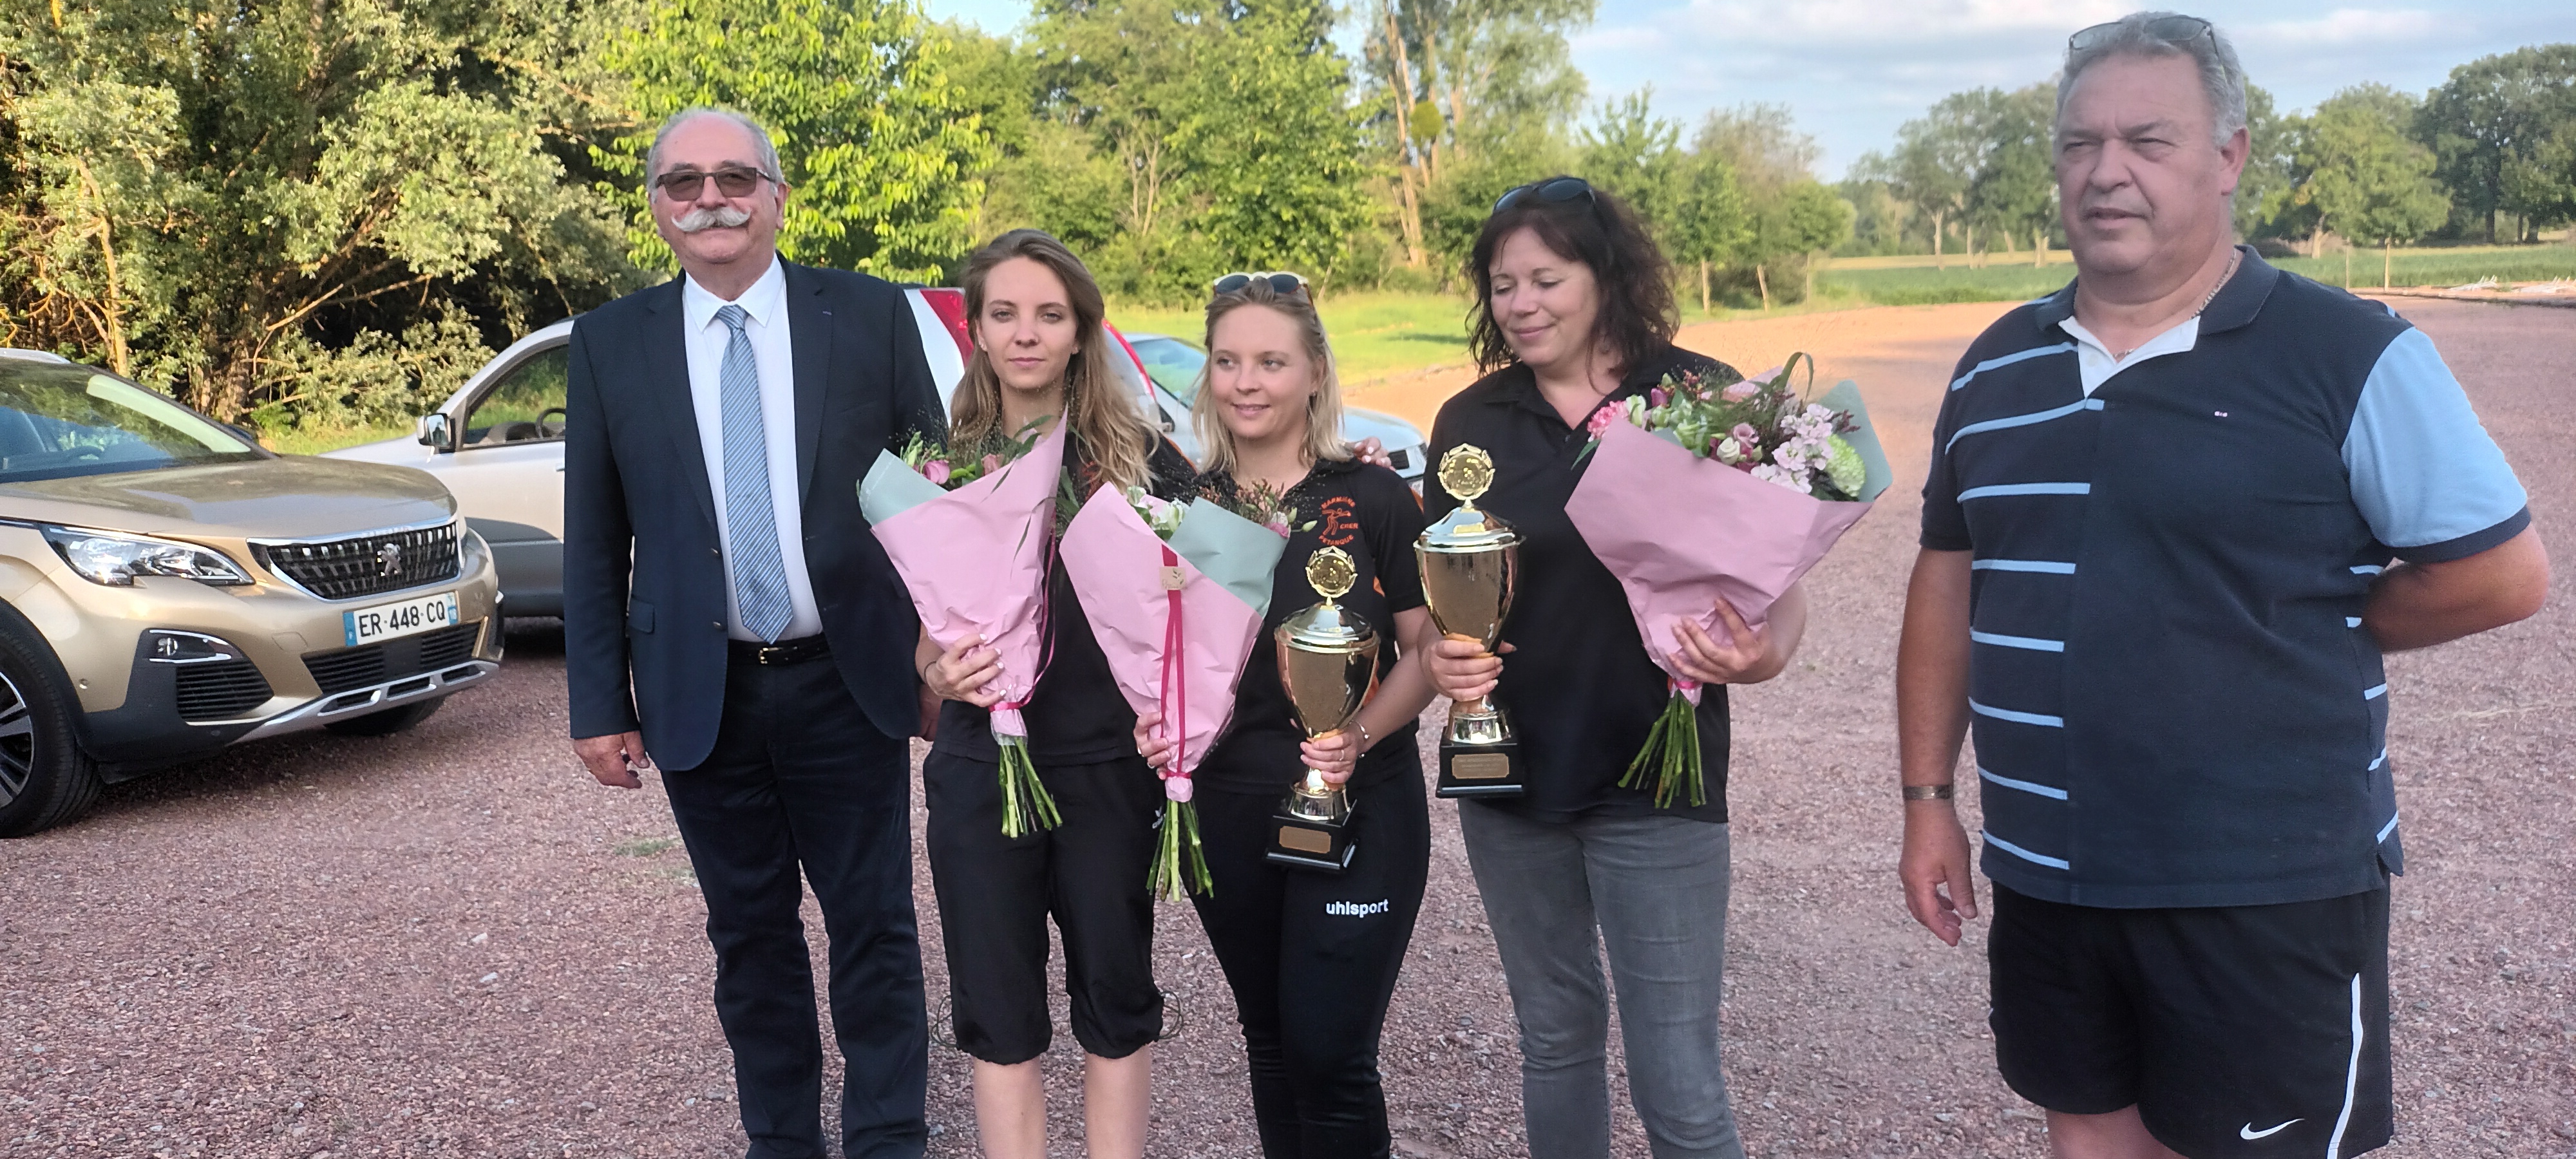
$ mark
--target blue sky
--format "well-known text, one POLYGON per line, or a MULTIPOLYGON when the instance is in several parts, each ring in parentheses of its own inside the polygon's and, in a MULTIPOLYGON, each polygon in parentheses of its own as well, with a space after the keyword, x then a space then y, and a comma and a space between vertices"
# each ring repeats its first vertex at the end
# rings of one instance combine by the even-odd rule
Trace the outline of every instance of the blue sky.
MULTIPOLYGON (((2120 0, 1604 0, 1599 19, 1573 38, 1574 55, 1596 101, 1651 85, 1658 113, 1694 122, 1703 111, 1755 101, 1786 105, 1823 148, 1820 174, 1837 178, 1856 156, 1890 142, 1898 125, 1950 92, 1978 86, 2020 87, 2052 75, 2069 32, 2134 9, 2120 0)), ((2439 84, 2456 64, 2528 44, 2576 40, 2576 5, 2564 0, 2394 0, 2335 3, 2291 0, 2238 0, 2224 8, 2203 8, 2236 43, 2252 82, 2270 90, 2284 110, 2306 108, 2353 82, 2376 81, 2418 93, 2439 84)), ((962 17, 995 33, 1014 27, 1027 10, 1026 0, 926 0, 934 17, 962 17)))

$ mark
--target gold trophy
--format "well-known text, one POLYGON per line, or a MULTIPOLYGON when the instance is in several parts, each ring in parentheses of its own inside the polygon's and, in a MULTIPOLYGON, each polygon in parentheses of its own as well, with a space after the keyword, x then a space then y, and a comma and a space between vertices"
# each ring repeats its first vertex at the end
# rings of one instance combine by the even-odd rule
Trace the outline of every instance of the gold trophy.
MULTIPOLYGON (((1375 686, 1380 643, 1377 633, 1364 619, 1334 601, 1352 590, 1357 573, 1349 554, 1329 545, 1313 553, 1305 569, 1309 585, 1324 598, 1281 624, 1274 633, 1280 678, 1295 717, 1313 740, 1338 733, 1355 717, 1375 686)), ((1276 810, 1267 857, 1270 862, 1337 873, 1347 869, 1356 845, 1346 826, 1353 811, 1344 789, 1327 783, 1320 772, 1310 767, 1276 810)))
MULTIPOLYGON (((1459 500, 1459 507, 1432 521, 1416 543, 1424 595, 1435 624, 1447 638, 1474 642, 1488 653, 1496 646, 1517 585, 1517 551, 1521 538, 1506 522, 1473 504, 1492 484, 1493 464, 1486 450, 1464 443, 1443 454, 1436 474, 1445 491, 1459 500)), ((1442 797, 1505 797, 1522 795, 1525 785, 1520 746, 1504 712, 1488 698, 1454 702, 1439 749, 1438 795, 1442 797)))

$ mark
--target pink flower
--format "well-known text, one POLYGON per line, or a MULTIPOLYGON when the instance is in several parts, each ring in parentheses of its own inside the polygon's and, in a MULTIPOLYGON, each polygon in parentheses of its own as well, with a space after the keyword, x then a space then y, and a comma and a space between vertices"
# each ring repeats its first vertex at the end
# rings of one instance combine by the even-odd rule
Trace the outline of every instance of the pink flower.
POLYGON ((1272 512, 1262 525, 1284 538, 1290 537, 1291 532, 1284 515, 1277 512, 1272 512))
POLYGON ((1748 448, 1759 446, 1759 435, 1757 430, 1749 424, 1739 422, 1729 433, 1741 444, 1748 448))
POLYGON ((1591 438, 1599 439, 1620 416, 1619 408, 1604 406, 1595 411, 1587 423, 1587 432, 1591 438))
POLYGON ((985 455, 981 462, 983 473, 990 474, 1001 469, 1005 462, 998 453, 985 455))
POLYGON ((1650 388, 1648 398, 1650 407, 1661 408, 1667 405, 1670 399, 1670 393, 1660 387, 1650 388))
POLYGON ((1185 803, 1192 801, 1194 793, 1193 781, 1188 775, 1167 775, 1162 782, 1167 799, 1174 802, 1185 803))
POLYGON ((945 486, 951 475, 950 467, 946 459, 934 459, 924 464, 921 469, 924 476, 932 483, 945 486))
POLYGON ((1759 384, 1750 380, 1742 380, 1725 387, 1721 392, 1721 396, 1725 401, 1740 402, 1753 397, 1760 389, 1759 384))

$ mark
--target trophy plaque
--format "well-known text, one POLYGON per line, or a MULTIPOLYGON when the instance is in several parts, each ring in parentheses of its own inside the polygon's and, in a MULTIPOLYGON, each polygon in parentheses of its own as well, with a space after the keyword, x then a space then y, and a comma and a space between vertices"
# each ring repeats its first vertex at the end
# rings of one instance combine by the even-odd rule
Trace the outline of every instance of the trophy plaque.
MULTIPOLYGON (((1479 447, 1461 444, 1443 454, 1436 473, 1444 490, 1459 500, 1459 506, 1428 525, 1415 544, 1424 594, 1435 624, 1446 638, 1473 642, 1490 654, 1497 644, 1516 589, 1519 536, 1506 522, 1473 504, 1491 485, 1494 470, 1489 454, 1479 447)), ((1445 797, 1510 797, 1524 793, 1524 768, 1518 741, 1503 710, 1488 697, 1454 703, 1439 748, 1438 796, 1445 797)))
MULTIPOLYGON (((1283 622, 1274 632, 1279 674, 1295 717, 1310 739, 1322 739, 1345 728, 1367 700, 1376 680, 1380 638, 1366 621, 1337 602, 1356 582, 1356 569, 1348 553, 1329 545, 1315 552, 1305 567, 1308 583, 1323 599, 1283 622)), ((1347 869, 1356 846, 1347 826, 1353 809, 1343 788, 1327 783, 1320 772, 1310 767, 1275 811, 1267 858, 1274 863, 1334 873, 1347 869)))

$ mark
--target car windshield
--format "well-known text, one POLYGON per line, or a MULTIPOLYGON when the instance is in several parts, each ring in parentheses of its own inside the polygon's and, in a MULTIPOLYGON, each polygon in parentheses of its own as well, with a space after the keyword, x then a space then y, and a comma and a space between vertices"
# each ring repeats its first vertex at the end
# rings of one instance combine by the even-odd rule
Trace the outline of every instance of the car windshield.
POLYGON ((1186 405, 1194 405, 1199 376, 1207 357, 1192 344, 1179 339, 1161 336, 1130 337, 1131 344, 1144 365, 1147 373, 1156 383, 1186 405))
POLYGON ((76 365, 0 362, 0 484, 214 462, 242 461, 264 457, 264 453, 225 428, 156 393, 107 374, 76 365))

